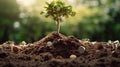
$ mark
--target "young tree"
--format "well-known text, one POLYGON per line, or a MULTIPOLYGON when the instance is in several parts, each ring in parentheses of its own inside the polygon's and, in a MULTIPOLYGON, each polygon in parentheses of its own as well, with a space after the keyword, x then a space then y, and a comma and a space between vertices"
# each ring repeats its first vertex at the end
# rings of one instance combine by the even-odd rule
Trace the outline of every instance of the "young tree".
POLYGON ((57 33, 59 34, 60 27, 60 23, 62 19, 62 17, 66 17, 73 16, 76 14, 73 10, 72 12, 72 6, 70 5, 66 5, 66 3, 60 0, 54 0, 50 2, 46 2, 47 7, 46 5, 45 7, 45 11, 42 11, 41 14, 45 14, 45 17, 47 17, 51 16, 54 20, 55 21, 57 22, 57 33))

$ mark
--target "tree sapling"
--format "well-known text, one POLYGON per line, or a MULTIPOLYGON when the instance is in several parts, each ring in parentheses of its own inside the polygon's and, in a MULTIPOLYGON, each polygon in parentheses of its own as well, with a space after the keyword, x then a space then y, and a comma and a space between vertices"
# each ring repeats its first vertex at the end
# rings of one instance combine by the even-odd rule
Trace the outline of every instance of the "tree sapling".
POLYGON ((57 33, 59 34, 60 27, 60 23, 63 17, 75 16, 73 15, 77 14, 72 10, 72 6, 70 5, 66 5, 66 3, 60 0, 53 0, 50 2, 46 2, 45 11, 42 11, 41 14, 45 14, 45 17, 47 17, 51 16, 54 20, 55 21, 57 22, 57 33))

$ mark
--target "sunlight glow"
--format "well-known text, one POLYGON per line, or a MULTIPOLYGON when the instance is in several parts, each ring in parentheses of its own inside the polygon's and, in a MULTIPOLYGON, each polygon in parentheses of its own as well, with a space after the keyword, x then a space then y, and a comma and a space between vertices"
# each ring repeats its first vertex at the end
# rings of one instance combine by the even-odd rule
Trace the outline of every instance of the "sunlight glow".
POLYGON ((35 0, 16 0, 18 3, 19 4, 23 6, 28 7, 35 3, 35 0))
POLYGON ((67 0, 67 2, 71 3, 75 3, 75 0, 67 0))
POLYGON ((52 0, 46 0, 49 2, 54 1, 52 0))
POLYGON ((19 21, 15 21, 13 25, 15 29, 16 28, 19 28, 20 26, 20 22, 19 21))

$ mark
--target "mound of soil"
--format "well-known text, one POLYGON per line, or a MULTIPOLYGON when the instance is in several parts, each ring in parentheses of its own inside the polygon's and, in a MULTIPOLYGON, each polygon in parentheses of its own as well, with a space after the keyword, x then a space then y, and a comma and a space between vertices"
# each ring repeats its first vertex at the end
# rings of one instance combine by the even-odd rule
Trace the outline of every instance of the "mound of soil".
POLYGON ((79 40, 72 36, 71 37, 67 37, 61 34, 56 34, 58 33, 54 32, 50 34, 44 38, 39 41, 34 43, 34 47, 33 45, 31 49, 31 47, 28 47, 22 52, 26 54, 38 55, 42 53, 47 52, 51 53, 54 57, 61 56, 65 58, 70 58, 68 57, 72 54, 74 54, 78 56, 80 55, 78 51, 79 46, 81 46, 80 42, 79 41, 79 40))
POLYGON ((61 34, 57 34, 56 32, 52 32, 52 33, 42 39, 41 40, 31 44, 27 44, 24 42, 17 46, 12 46, 14 42, 8 42, 1 45, 0 46, 0 67, 120 67, 120 45, 119 41, 100 42, 91 42, 88 40, 80 40, 72 36, 70 36, 68 37, 61 34))

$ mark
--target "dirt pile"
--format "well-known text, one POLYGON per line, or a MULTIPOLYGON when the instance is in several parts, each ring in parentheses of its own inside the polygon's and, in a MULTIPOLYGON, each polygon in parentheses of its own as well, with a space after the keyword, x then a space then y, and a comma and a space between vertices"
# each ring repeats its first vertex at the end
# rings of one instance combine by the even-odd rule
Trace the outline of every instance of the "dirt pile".
POLYGON ((68 37, 65 36, 61 34, 56 34, 58 33, 54 32, 50 34, 44 38, 39 41, 34 43, 34 47, 33 45, 31 49, 31 47, 26 47, 26 49, 22 52, 26 54, 38 55, 45 52, 49 52, 49 53, 53 54, 54 57, 61 56, 65 58, 70 58, 68 57, 72 54, 76 54, 75 55, 79 56, 80 54, 78 50, 78 49, 81 45, 81 44, 78 39, 72 36, 68 37))
POLYGON ((35 42, 36 43, 26 44, 24 41, 17 46, 13 44, 15 43, 10 41, 9 41, 1 45, 0 46, 0 67, 120 67, 120 44, 118 40, 114 41, 102 42, 91 42, 88 40, 80 40, 72 36, 68 37, 65 36, 61 34, 57 34, 56 32, 53 32, 39 41, 35 42))

